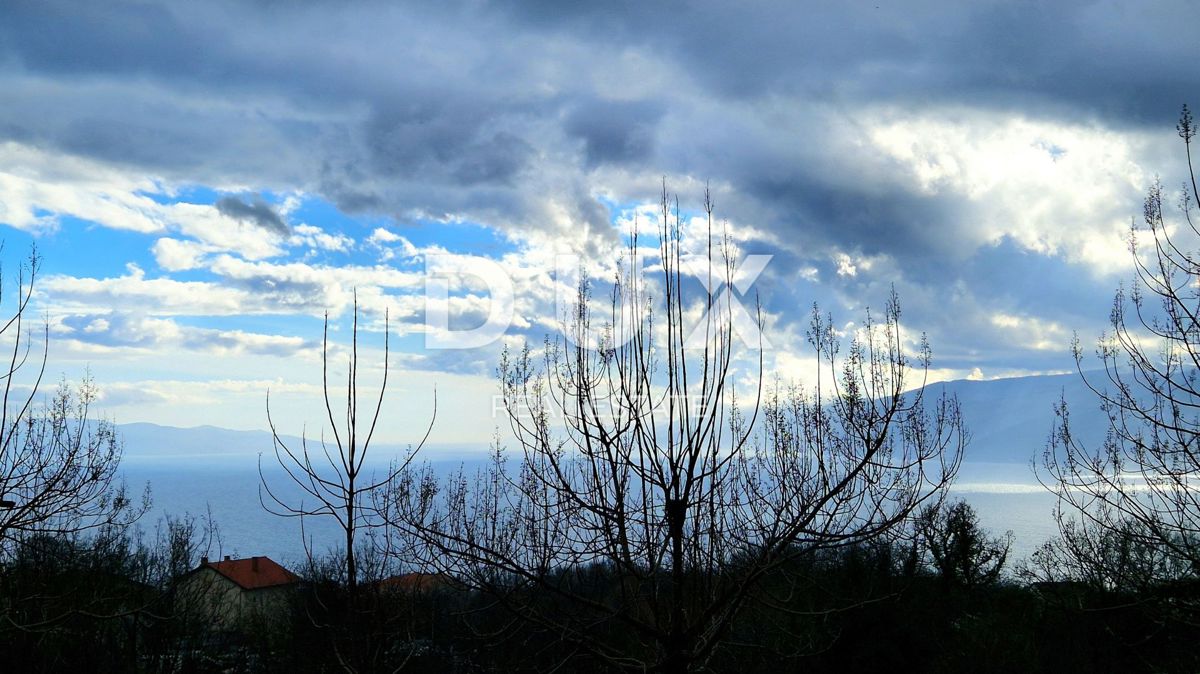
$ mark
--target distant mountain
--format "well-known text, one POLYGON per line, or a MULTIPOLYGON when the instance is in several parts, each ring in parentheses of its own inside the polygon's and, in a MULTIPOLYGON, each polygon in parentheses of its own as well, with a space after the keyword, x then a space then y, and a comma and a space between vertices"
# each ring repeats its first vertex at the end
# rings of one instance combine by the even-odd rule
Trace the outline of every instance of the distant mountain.
MULTIPOLYGON (((985 381, 954 381, 930 385, 927 390, 932 396, 946 392, 958 396, 972 438, 965 457, 967 462, 1027 463, 1044 448, 1054 421, 1054 405, 1063 397, 1069 402, 1078 438, 1091 444, 1103 440, 1107 424, 1095 398, 1077 374, 1052 376, 1035 376, 985 381)), ((269 457, 273 449, 271 434, 266 431, 239 431, 210 426, 180 428, 144 423, 131 423, 118 426, 126 445, 125 460, 140 463, 188 461, 219 461, 227 465, 255 461, 260 451, 269 457)), ((485 448, 430 443, 425 456, 435 460, 458 460, 478 457, 485 448)), ((372 445, 372 455, 381 461, 405 453, 407 445, 372 445)), ((301 446, 299 438, 285 435, 284 440, 294 448, 301 446)))
POLYGON ((1062 399, 1069 404, 1073 430, 1078 439, 1090 447, 1103 440, 1107 429, 1107 418, 1100 409, 1098 400, 1077 373, 1062 375, 1033 376, 983 381, 963 380, 934 384, 926 388, 929 394, 949 393, 957 396, 971 437, 964 459, 969 462, 1026 463, 1043 452, 1056 419, 1053 407, 1062 399))
POLYGON ((168 458, 196 458, 240 456, 257 456, 258 452, 270 452, 272 448, 272 437, 268 431, 240 431, 211 426, 180 428, 147 423, 120 424, 117 429, 125 443, 127 460, 150 460, 168 458))
MULTIPOLYGON (((989 381, 957 381, 930 385, 928 394, 950 393, 958 396, 972 437, 955 487, 977 507, 984 525, 996 531, 1015 529, 1019 540, 1014 554, 1021 558, 1056 531, 1050 512, 1054 497, 1037 485, 1027 463, 1043 449, 1054 420, 1053 406, 1061 397, 1067 398, 1078 434, 1090 443, 1102 440, 1107 424, 1095 400, 1077 375, 1027 377, 989 381)), ((178 428, 134 422, 118 426, 126 444, 123 471, 132 485, 152 484, 155 508, 145 521, 150 528, 160 515, 211 512, 221 526, 226 553, 269 554, 280 560, 298 560, 303 553, 299 521, 270 516, 261 505, 256 460, 262 451, 269 481, 280 493, 300 497, 279 472, 272 456, 271 433, 264 431, 242 431, 213 427, 178 428)), ((483 459, 482 448, 430 444, 425 454, 444 474, 465 463, 469 472, 483 459)), ((326 518, 310 518, 305 530, 321 550, 339 539, 335 525, 326 518)), ((379 444, 370 452, 381 463, 404 452, 407 446, 379 444)), ((284 439, 298 448, 300 439, 288 436, 284 439)))
MULTIPOLYGON (((255 462, 260 452, 268 461, 273 462, 273 440, 270 431, 254 430, 235 430, 212 426, 203 426, 184 428, 165 426, 149 423, 118 424, 117 429, 125 445, 124 461, 142 464, 175 463, 181 461, 230 465, 255 462)), ((457 445, 429 443, 427 454, 446 460, 456 460, 461 457, 477 455, 485 447, 467 448, 457 445)), ((407 453, 408 444, 371 443, 369 458, 385 463, 392 458, 407 453)), ((285 435, 280 438, 294 451, 300 451, 302 440, 298 437, 285 435)), ((309 448, 319 451, 319 439, 309 438, 309 448)))

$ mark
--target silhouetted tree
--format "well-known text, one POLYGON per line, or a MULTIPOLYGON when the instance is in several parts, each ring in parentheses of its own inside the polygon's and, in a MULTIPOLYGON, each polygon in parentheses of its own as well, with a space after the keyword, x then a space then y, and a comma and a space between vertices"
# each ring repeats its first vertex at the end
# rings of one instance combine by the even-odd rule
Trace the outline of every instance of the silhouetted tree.
POLYGON ((1100 336, 1095 350, 1104 370, 1098 374, 1085 372, 1083 350, 1076 338, 1073 349, 1080 376, 1098 399, 1109 423, 1104 443, 1090 448, 1079 442, 1065 401, 1057 406, 1057 423, 1037 469, 1044 484, 1059 496, 1058 518, 1062 535, 1053 553, 1077 558, 1066 565, 1109 580, 1126 574, 1120 567, 1096 569, 1130 560, 1119 551, 1155 558, 1137 566, 1138 573, 1158 575, 1154 583, 1200 576, 1200 326, 1200 231, 1194 218, 1199 193, 1190 149, 1196 130, 1191 113, 1185 105, 1176 129, 1184 145, 1189 174, 1177 203, 1178 217, 1170 222, 1164 207, 1165 191, 1156 179, 1144 200, 1143 227, 1130 227, 1130 250, 1136 273, 1131 290, 1118 289, 1110 316, 1110 329, 1100 336))
MULTIPOLYGON (((0 368, 0 505, 0 555, 13 555, 26 536, 52 534, 72 535, 106 526, 124 526, 136 521, 148 507, 148 490, 139 503, 129 496, 117 473, 123 450, 113 425, 108 420, 91 418, 90 408, 97 395, 97 388, 89 376, 75 387, 63 381, 49 400, 39 405, 38 397, 47 364, 48 324, 31 330, 27 316, 40 261, 35 251, 19 269, 8 317, 0 325, 0 347, 6 355, 0 368)), ((0 301, 7 288, 0 278, 0 301)))
POLYGON ((1186 577, 1191 571, 1187 562, 1156 541, 1154 535, 1145 529, 1145 525, 1134 519, 1107 521, 1102 525, 1092 520, 1062 517, 1058 536, 1042 544, 1021 567, 1019 574, 1028 581, 1047 583, 1081 583, 1090 590, 1105 592, 1138 593, 1148 597, 1161 588, 1164 581, 1186 577))
POLYGON ((98 389, 89 376, 73 387, 64 380, 48 400, 39 401, 39 392, 46 369, 48 346, 48 325, 32 330, 27 317, 40 261, 35 251, 17 273, 15 293, 0 280, 0 298, 13 300, 0 327, 0 349, 5 354, 0 371, 0 581, 0 629, 17 628, 28 631, 52 627, 86 610, 97 616, 115 611, 106 587, 86 586, 86 594, 22 583, 16 577, 21 560, 37 559, 58 552, 118 539, 149 507, 149 488, 137 499, 130 497, 118 473, 123 448, 111 421, 92 418, 91 411, 98 389), (38 610, 27 611, 32 601, 38 610))
POLYGON ((347 364, 345 388, 344 419, 340 424, 335 415, 329 369, 328 311, 325 315, 322 348, 322 367, 325 410, 333 438, 333 447, 327 442, 324 430, 315 446, 304 434, 299 448, 291 448, 279 434, 271 415, 269 392, 267 399, 267 413, 273 439, 275 459, 285 473, 284 488, 298 490, 298 497, 272 489, 259 461, 260 501, 265 509, 274 514, 286 517, 324 516, 336 520, 344 535, 344 574, 351 596, 355 593, 360 576, 356 556, 359 531, 379 524, 372 495, 393 480, 425 443, 433 424, 433 418, 420 442, 403 461, 394 466, 392 471, 382 476, 363 473, 368 452, 381 412, 388 379, 390 330, 387 311, 384 318, 383 378, 372 409, 368 408, 364 425, 360 419, 358 392, 358 305, 355 293, 349 358, 347 364))
MULTIPOLYGON (((505 352, 499 368, 502 397, 519 448, 514 458, 498 445, 491 466, 472 480, 465 473, 441 482, 431 469, 404 471, 388 494, 386 513, 393 532, 409 535, 427 553, 424 561, 517 616, 512 629, 539 630, 548 644, 543 652, 525 632, 533 667, 560 664, 534 659, 548 652, 560 659, 586 653, 608 667, 640 671, 681 672, 702 669, 727 638, 759 581, 797 555, 869 541, 884 534, 940 492, 956 470, 965 438, 956 400, 939 399, 928 412, 921 386, 931 353, 923 338, 909 355, 895 297, 889 298, 881 324, 870 315, 844 354, 830 320, 814 308, 807 337, 819 366, 813 388, 775 386, 763 400, 761 343, 738 353, 735 339, 763 321, 712 295, 690 302, 681 268, 686 263, 680 216, 663 191, 658 242, 660 284, 638 277, 639 234, 630 237, 627 270, 617 274, 605 323, 593 322, 588 283, 580 285, 576 309, 563 326, 569 342, 547 341, 544 352, 505 352), (704 314, 693 330, 689 316, 704 314)), ((713 205, 707 197, 708 241, 702 253, 710 288, 733 283, 734 268, 728 236, 713 244, 713 205)))
POLYGON ((947 504, 931 504, 922 510, 916 522, 916 531, 919 548, 925 555, 927 564, 948 587, 971 589, 991 585, 998 580, 1006 562, 1013 538, 1011 530, 1002 538, 990 536, 979 524, 976 512, 966 501, 960 500, 947 504))

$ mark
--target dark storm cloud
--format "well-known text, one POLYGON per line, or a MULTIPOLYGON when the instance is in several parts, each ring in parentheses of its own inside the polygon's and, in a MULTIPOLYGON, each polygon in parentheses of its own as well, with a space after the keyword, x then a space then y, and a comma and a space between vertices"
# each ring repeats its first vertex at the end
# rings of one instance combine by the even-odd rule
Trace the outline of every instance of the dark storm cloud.
POLYGON ((567 133, 584 141, 585 162, 590 169, 605 163, 623 164, 643 163, 650 159, 654 146, 654 127, 664 112, 658 105, 646 102, 587 101, 580 104, 568 114, 565 126, 567 133))
MULTIPOLYGON (((663 120, 699 104, 728 105, 727 116, 755 116, 762 101, 795 99, 798 107, 815 103, 854 113, 870 102, 917 106, 944 102, 1021 110, 1026 114, 1159 125, 1196 89, 1186 64, 1195 60, 1195 45, 1169 5, 1148 13, 1135 5, 1107 10, 1093 3, 914 3, 901 8, 874 4, 802 7, 789 3, 606 3, 596 6, 532 2, 494 7, 418 4, 398 9, 379 2, 346 7, 335 3, 121 3, 19 2, 6 4, 0 19, 0 57, 9 75, 35 79, 0 117, 0 133, 94 157, 150 167, 201 182, 219 179, 326 190, 344 207, 486 216, 510 225, 537 226, 547 186, 526 173, 532 162, 556 176, 554 189, 587 193, 586 177, 569 173, 573 164, 590 170, 608 164, 653 175, 671 172, 734 184, 762 196, 773 176, 755 174, 756 168, 774 163, 757 145, 722 147, 704 157, 662 156, 660 138, 663 120), (593 82, 618 71, 627 78, 608 86, 639 89, 636 98, 597 96, 593 82), (639 54, 666 78, 655 86, 638 80, 651 69, 620 69, 628 54, 639 54), (491 203, 482 208, 467 191, 489 188, 491 203)), ((573 207, 598 228, 595 203, 573 207)), ((811 129, 813 145, 824 142, 820 129, 811 129)), ((712 128, 684 129, 699 139, 712 128)))
POLYGON ((219 198, 214 205, 222 215, 243 222, 247 222, 282 236, 288 235, 291 231, 288 225, 272 206, 260 197, 256 197, 248 202, 234 196, 227 196, 219 198))
POLYGON ((1030 111, 1031 105, 1053 114, 1096 116, 1114 122, 1158 124, 1163 101, 1174 101, 1167 113, 1196 92, 1196 79, 1186 66, 1200 54, 1193 38, 1187 2, 1166 2, 1149 9, 1139 3, 1108 3, 1086 0, 1047 3, 1029 0, 958 3, 935 0, 901 3, 799 3, 781 2, 727 3, 647 3, 634 0, 612 3, 559 3, 536 1, 506 4, 517 22, 568 35, 598 35, 613 44, 648 46, 666 53, 715 94, 739 100, 784 92, 822 98, 850 106, 874 98, 928 103, 939 99, 1030 111))
POLYGON ((766 172, 743 175, 737 187, 748 196, 771 205, 770 225, 798 249, 824 250, 831 242, 865 255, 887 254, 905 260, 909 273, 920 277, 943 270, 946 259, 964 252, 959 241, 970 234, 962 227, 966 205, 952 197, 936 198, 903 190, 898 187, 865 182, 844 184, 828 180, 827 176, 807 171, 797 171, 789 175, 766 172))
POLYGON ((371 165, 381 176, 409 178, 439 174, 457 184, 468 187, 488 183, 510 185, 531 154, 533 150, 528 143, 508 131, 488 128, 497 112, 476 107, 479 102, 464 98, 448 102, 444 96, 423 99, 377 109, 364 129, 365 145, 369 152, 371 165))
POLYGON ((7 4, 0 32, 24 64, 36 69, 67 74, 98 71, 119 74, 139 73, 173 77, 185 76, 194 77, 202 71, 203 54, 219 52, 226 42, 216 34, 200 36, 181 23, 178 16, 167 5, 151 3, 119 2, 103 4, 57 0, 16 0, 7 4))
MULTIPOLYGON (((1117 130, 1170 129, 1180 104, 1200 91, 1192 66, 1200 56, 1188 5, 1181 3, 1035 2, 794 3, 786 2, 439 3, 227 2, 17 2, 0 7, 0 84, 9 95, 0 110, 0 138, 137 168, 180 182, 317 193, 347 211, 384 213, 405 219, 471 220, 520 234, 542 232, 583 245, 612 234, 600 195, 625 202, 653 196, 660 178, 718 186, 720 216, 770 232, 782 262, 820 270, 818 298, 851 306, 879 303, 893 279, 911 299, 914 317, 949 335, 956 329, 943 310, 956 283, 972 288, 959 309, 984 326, 988 317, 970 302, 1048 316, 1070 305, 1069 292, 1049 293, 1004 282, 1013 273, 1053 275, 1071 287, 1095 280, 1059 255, 1022 252, 1011 241, 998 246, 976 226, 988 209, 956 191, 921 191, 866 138, 881 107, 915 115, 947 108, 1117 130), (854 278, 836 276, 837 253, 887 258, 890 267, 854 278)), ((268 204, 225 198, 222 212, 284 234, 288 226, 268 204)), ((760 282, 780 311, 796 304, 785 272, 770 269, 760 282)), ((698 205, 698 194, 683 195, 684 206, 698 205)), ((299 305, 310 288, 293 289, 299 305)))

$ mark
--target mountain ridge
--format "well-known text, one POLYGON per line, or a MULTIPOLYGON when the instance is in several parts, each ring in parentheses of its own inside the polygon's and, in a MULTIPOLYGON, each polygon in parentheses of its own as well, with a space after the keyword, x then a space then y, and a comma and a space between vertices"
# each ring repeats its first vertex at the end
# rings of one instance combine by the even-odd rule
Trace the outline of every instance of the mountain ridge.
MULTIPOLYGON (((968 462, 1027 463, 1042 451, 1055 422, 1054 406, 1061 400, 1066 400, 1071 409, 1077 437, 1086 445, 1102 441, 1108 423, 1095 397, 1077 373, 1048 375, 1035 375, 989 380, 958 380, 929 384, 924 388, 927 393, 950 393, 958 397, 966 426, 971 435, 964 459, 968 462)), ((273 449, 271 431, 259 429, 245 430, 230 429, 208 424, 186 427, 167 426, 150 422, 130 422, 116 426, 125 443, 127 460, 150 462, 175 459, 208 460, 256 458, 260 452, 270 455, 273 449)), ((424 451, 426 458, 439 461, 478 458, 489 449, 486 443, 475 445, 429 442, 424 451)), ((371 446, 376 458, 404 455, 409 444, 377 443, 371 446)), ((284 442, 299 444, 301 440, 298 436, 282 435, 284 442)))

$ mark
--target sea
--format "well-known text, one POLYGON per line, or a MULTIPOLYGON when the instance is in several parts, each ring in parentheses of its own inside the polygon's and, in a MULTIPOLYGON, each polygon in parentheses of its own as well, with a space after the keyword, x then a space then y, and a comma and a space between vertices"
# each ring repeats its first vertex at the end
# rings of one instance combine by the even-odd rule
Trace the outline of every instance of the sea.
MULTIPOLYGON (((122 468, 127 485, 135 491, 149 483, 152 495, 152 507, 139 524, 145 534, 152 535, 164 516, 209 516, 218 524, 220 537, 207 552, 212 558, 227 555, 238 557, 264 555, 298 568, 306 556, 305 540, 316 554, 334 550, 341 539, 337 525, 328 517, 307 517, 301 526, 300 519, 283 517, 268 512, 261 500, 270 501, 260 490, 260 477, 256 458, 197 459, 130 461, 127 456, 122 468)), ((1058 533, 1054 517, 1055 497, 1037 482, 1030 465, 1013 463, 964 463, 949 497, 964 499, 975 508, 981 525, 996 536, 1013 533, 1010 568, 1058 533)), ((270 484, 298 502, 298 491, 287 488, 287 477, 269 465, 263 469, 270 484)), ((463 466, 472 471, 481 459, 435 462, 435 471, 446 474, 463 466)))

